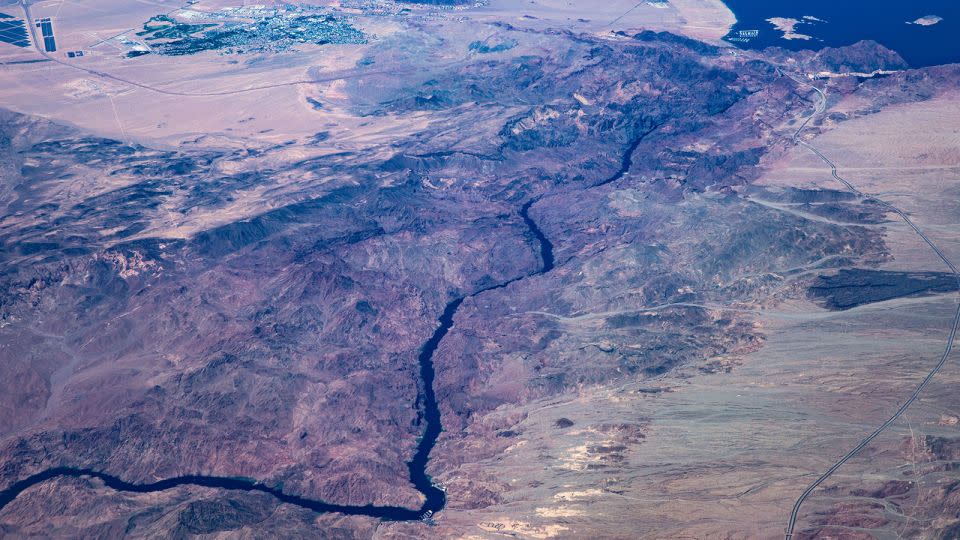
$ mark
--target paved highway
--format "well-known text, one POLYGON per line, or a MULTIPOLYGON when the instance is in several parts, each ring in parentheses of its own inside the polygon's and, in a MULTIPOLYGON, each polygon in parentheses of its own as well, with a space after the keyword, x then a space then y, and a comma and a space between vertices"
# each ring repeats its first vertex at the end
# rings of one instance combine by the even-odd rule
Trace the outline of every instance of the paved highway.
MULTIPOLYGON (((846 462, 855 456, 898 419, 912 404, 936 374, 943 367, 951 353, 960 323, 960 302, 958 304, 950 332, 947 338, 944 350, 939 360, 921 381, 906 401, 884 422, 832 465, 805 489, 796 501, 792 509, 786 529, 785 540, 791 540, 801 506, 810 496, 814 490, 832 475, 846 462)), ((824 112, 826 105, 826 95, 820 88, 789 75, 787 76, 799 84, 811 88, 817 93, 818 99, 815 111, 807 117, 793 135, 793 141, 811 151, 830 167, 833 178, 840 183, 849 191, 866 200, 874 201, 900 217, 936 254, 955 276, 960 288, 960 272, 957 268, 938 246, 901 210, 894 205, 862 192, 838 174, 836 165, 815 147, 800 138, 802 132, 814 117, 824 112)))

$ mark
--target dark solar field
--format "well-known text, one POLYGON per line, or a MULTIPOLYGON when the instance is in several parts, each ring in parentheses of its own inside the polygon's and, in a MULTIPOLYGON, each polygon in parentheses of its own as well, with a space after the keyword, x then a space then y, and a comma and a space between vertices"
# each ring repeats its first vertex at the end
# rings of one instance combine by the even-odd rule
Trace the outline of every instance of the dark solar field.
POLYGON ((52 23, 48 17, 43 19, 38 19, 37 26, 41 29, 45 50, 47 52, 56 52, 56 47, 52 29, 52 23))
POLYGON ((25 26, 22 20, 0 12, 0 42, 8 43, 20 47, 29 47, 30 43, 25 26))

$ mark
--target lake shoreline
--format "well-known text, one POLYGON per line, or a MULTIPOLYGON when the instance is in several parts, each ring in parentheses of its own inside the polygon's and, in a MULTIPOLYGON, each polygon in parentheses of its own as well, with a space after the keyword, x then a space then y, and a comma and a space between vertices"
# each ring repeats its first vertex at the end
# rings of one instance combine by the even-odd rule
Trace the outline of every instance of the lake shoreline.
POLYGON ((847 46, 863 40, 872 40, 897 53, 913 68, 933 66, 960 62, 960 49, 951 46, 953 38, 960 29, 960 5, 946 0, 934 0, 922 6, 899 4, 882 10, 870 9, 870 4, 863 1, 841 3, 818 0, 798 4, 784 0, 726 0, 725 5, 733 14, 736 21, 722 40, 738 48, 755 50, 776 47, 797 51, 847 46))

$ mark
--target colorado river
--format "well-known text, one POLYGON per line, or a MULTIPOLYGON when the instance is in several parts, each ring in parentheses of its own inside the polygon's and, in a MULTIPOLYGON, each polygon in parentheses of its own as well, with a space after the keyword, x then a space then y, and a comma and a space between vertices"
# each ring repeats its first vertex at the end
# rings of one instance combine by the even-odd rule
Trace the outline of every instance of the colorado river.
POLYGON ((435 374, 433 356, 444 337, 453 326, 455 314, 464 301, 485 292, 504 288, 517 281, 547 272, 554 267, 552 245, 537 225, 529 216, 529 210, 536 200, 530 200, 521 207, 518 213, 539 247, 541 262, 538 270, 474 292, 448 302, 438 320, 439 326, 421 349, 418 358, 423 389, 418 401, 422 404, 425 427, 413 457, 408 463, 410 481, 425 499, 419 510, 393 506, 355 505, 341 505, 284 493, 281 489, 268 486, 253 480, 242 478, 201 475, 186 475, 143 484, 131 483, 110 474, 87 468, 71 467, 58 467, 50 468, 17 482, 0 492, 0 510, 24 491, 45 481, 60 477, 89 477, 98 479, 111 489, 135 493, 159 492, 182 486, 195 486, 271 494, 279 501, 322 513, 338 513, 350 515, 363 515, 390 521, 419 520, 443 509, 446 503, 446 493, 434 483, 426 471, 430 455, 442 430, 441 417, 434 389, 435 374))

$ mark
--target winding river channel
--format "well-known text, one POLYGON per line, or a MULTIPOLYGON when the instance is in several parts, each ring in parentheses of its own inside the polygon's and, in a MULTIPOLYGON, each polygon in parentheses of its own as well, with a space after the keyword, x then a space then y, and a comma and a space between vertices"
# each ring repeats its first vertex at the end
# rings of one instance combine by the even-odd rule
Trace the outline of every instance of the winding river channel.
POLYGON ((432 481, 426 470, 430 455, 442 431, 441 416, 434 388, 435 371, 433 357, 440 343, 453 325, 455 314, 464 301, 485 292, 504 288, 517 281, 545 273, 554 267, 553 246, 528 214, 536 199, 524 203, 518 214, 538 244, 541 262, 538 270, 451 300, 446 306, 438 320, 439 326, 421 349, 418 359, 423 388, 418 400, 422 405, 425 428, 413 457, 408 463, 410 481, 425 498, 423 505, 418 509, 393 506, 355 505, 341 505, 284 493, 281 489, 272 487, 250 479, 234 477, 191 475, 170 478, 151 483, 130 483, 110 474, 86 468, 68 467, 50 468, 15 483, 0 493, 0 510, 26 490, 45 481, 60 477, 91 477, 101 480, 107 487, 120 491, 139 493, 159 492, 182 486, 195 486, 231 490, 266 493, 283 502, 321 513, 338 513, 350 515, 363 515, 391 521, 403 521, 423 519, 442 509, 446 502, 445 492, 432 481))

